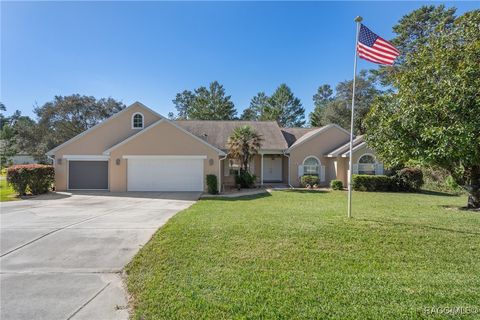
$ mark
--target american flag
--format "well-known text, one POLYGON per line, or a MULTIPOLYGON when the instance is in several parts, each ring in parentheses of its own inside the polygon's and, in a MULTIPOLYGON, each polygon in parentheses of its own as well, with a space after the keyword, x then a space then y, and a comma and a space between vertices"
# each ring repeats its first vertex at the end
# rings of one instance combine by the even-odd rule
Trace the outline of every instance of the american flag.
POLYGON ((400 53, 391 43, 385 40, 374 33, 361 23, 358 40, 357 50, 359 57, 372 62, 384 65, 393 65, 395 59, 400 53))

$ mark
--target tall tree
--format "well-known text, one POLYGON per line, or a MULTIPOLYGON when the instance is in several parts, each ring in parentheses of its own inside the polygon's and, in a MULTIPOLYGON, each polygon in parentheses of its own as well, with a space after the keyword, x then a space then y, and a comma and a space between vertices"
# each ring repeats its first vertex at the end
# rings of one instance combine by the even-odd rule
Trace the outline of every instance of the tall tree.
MULTIPOLYGON (((321 86, 314 98, 316 106, 313 113, 310 116, 310 121, 313 126, 322 126, 330 123, 334 123, 339 125, 346 129, 350 128, 352 90, 353 80, 347 80, 339 83, 336 87, 335 97, 331 97, 331 88, 327 85, 321 86)), ((379 95, 381 91, 376 86, 375 79, 369 72, 362 70, 359 74, 356 79, 355 112, 354 132, 357 134, 362 134, 365 132, 364 123, 365 118, 375 97, 379 95)))
POLYGON ((265 120, 275 120, 283 127, 302 127, 305 123, 305 111, 299 98, 295 97, 290 88, 285 84, 281 84, 270 97, 268 106, 264 109, 264 116, 265 120))
POLYGON ((479 66, 480 48, 480 10, 473 10, 456 19, 451 27, 440 24, 427 38, 424 45, 419 45, 415 51, 405 57, 404 66, 395 75, 395 81, 398 91, 381 97, 376 100, 366 122, 368 142, 384 160, 389 165, 403 164, 411 158, 425 164, 438 166, 447 170, 459 185, 463 185, 469 193, 468 207, 480 209, 480 70, 479 66))
POLYGON ((394 67, 386 66, 382 66, 371 72, 380 78, 382 85, 390 86, 394 85, 395 75, 401 68, 405 67, 404 63, 407 56, 416 52, 419 48, 424 46, 430 37, 440 25, 443 29, 452 29, 455 16, 456 8, 451 8, 447 9, 444 5, 435 6, 434 4, 427 6, 423 6, 402 17, 397 24, 393 27, 393 32, 397 35, 389 41, 399 50, 401 54, 396 60, 394 67))
POLYGON ((317 93, 313 96, 314 108, 313 112, 310 115, 310 125, 314 127, 320 127, 328 124, 324 122, 324 115, 325 109, 328 103, 328 102, 332 101, 333 97, 333 91, 330 85, 324 84, 317 89, 317 93))
POLYGON ((266 107, 267 107, 269 102, 269 97, 264 93, 266 92, 258 92, 257 95, 252 98, 249 107, 245 109, 244 110, 241 116, 242 121, 243 120, 262 120, 264 117, 264 111, 266 107))
POLYGON ((226 96, 224 87, 216 81, 213 81, 208 88, 203 86, 194 90, 194 92, 187 90, 177 94, 173 102, 177 111, 176 119, 214 120, 231 120, 235 118, 237 112, 230 96, 226 96))

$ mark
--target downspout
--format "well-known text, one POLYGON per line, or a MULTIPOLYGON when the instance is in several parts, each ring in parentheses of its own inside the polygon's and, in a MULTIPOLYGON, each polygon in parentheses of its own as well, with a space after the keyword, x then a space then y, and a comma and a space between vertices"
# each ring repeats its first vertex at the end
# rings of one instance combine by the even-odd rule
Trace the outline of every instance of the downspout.
POLYGON ((52 165, 55 166, 55 158, 49 155, 46 155, 48 159, 50 159, 52 161, 52 165))
POLYGON ((288 166, 287 170, 288 180, 287 182, 289 187, 292 189, 293 189, 293 187, 290 182, 290 157, 291 156, 287 155, 286 150, 284 150, 283 153, 284 156, 288 158, 288 166))
POLYGON ((219 182, 219 186, 220 188, 219 193, 223 192, 222 191, 222 161, 226 159, 228 155, 223 156, 225 157, 219 159, 219 179, 218 177, 219 182))

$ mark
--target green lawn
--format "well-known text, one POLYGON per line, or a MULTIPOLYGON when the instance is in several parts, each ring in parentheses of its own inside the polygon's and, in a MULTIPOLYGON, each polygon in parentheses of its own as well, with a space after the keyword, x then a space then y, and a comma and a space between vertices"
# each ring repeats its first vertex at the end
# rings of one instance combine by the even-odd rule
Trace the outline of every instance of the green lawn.
POLYGON ((17 200, 19 199, 15 197, 16 195, 15 191, 8 185, 5 177, 4 176, 0 176, 0 202, 1 202, 17 200))
POLYGON ((479 313, 453 317, 457 319, 480 319, 480 214, 458 210, 466 201, 465 197, 434 194, 354 193, 353 207, 354 219, 346 218, 346 192, 326 192, 276 191, 272 195, 227 200, 217 199, 203 200, 177 215, 162 227, 127 267, 127 286, 134 299, 134 319, 430 319, 444 319, 449 315, 426 315, 424 307, 476 307, 479 313))

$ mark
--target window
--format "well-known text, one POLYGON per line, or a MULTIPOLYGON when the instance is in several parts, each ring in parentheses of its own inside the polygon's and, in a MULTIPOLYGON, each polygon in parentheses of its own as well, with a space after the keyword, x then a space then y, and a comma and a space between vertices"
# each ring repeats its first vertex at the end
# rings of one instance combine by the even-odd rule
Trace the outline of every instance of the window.
POLYGON ((358 173, 361 174, 369 174, 373 175, 375 174, 376 160, 374 156, 370 154, 364 154, 359 158, 358 163, 358 173))
POLYGON ((132 117, 132 129, 142 129, 144 126, 143 119, 143 115, 140 113, 135 113, 132 117))
POLYGON ((240 170, 240 166, 236 160, 231 159, 229 160, 228 161, 228 169, 229 175, 235 175, 239 174, 240 170))
POLYGON ((310 156, 305 159, 303 163, 303 174, 306 175, 319 175, 319 172, 320 162, 316 157, 310 156))

